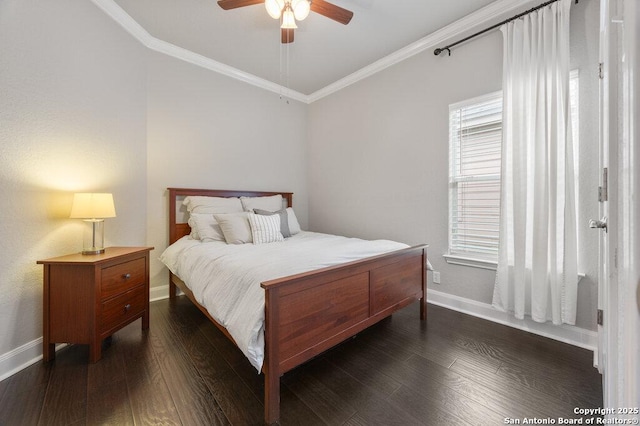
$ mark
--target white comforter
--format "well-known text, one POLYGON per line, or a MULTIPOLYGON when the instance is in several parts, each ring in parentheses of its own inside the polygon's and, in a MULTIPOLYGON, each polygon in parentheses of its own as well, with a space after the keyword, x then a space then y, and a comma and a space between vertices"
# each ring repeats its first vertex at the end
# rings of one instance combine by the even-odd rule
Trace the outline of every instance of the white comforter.
POLYGON ((386 240, 371 241, 309 232, 302 232, 282 242, 258 245, 251 244, 229 245, 224 242, 202 242, 184 236, 164 251, 160 259, 170 270, 184 281, 192 291, 197 301, 207 309, 212 317, 226 328, 242 351, 257 370, 261 371, 264 358, 264 291, 260 286, 261 282, 376 255, 408 247, 404 244, 386 240))

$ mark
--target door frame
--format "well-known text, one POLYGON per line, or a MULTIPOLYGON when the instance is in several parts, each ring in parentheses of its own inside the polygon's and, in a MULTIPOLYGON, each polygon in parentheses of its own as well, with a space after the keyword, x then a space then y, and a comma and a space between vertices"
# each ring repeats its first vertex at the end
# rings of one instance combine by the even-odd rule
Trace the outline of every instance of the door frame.
POLYGON ((601 0, 600 62, 604 65, 600 93, 600 122, 601 165, 608 168, 608 202, 601 203, 601 213, 608 215, 608 232, 601 232, 600 244, 601 256, 599 279, 599 308, 604 309, 603 326, 598 326, 599 338, 598 366, 603 375, 603 400, 605 408, 640 407, 640 303, 640 198, 640 124, 640 65, 640 6, 636 0, 601 0))

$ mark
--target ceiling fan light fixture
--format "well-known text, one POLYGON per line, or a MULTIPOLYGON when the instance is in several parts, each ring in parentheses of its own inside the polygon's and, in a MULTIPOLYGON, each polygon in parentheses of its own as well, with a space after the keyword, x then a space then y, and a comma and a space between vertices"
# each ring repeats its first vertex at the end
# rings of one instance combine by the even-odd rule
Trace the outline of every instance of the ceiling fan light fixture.
POLYGON ((273 18, 279 20, 281 31, 281 44, 293 43, 294 39, 294 31, 297 27, 296 21, 301 21, 305 19, 311 11, 340 23, 346 25, 350 22, 353 16, 353 12, 336 5, 330 2, 332 0, 217 0, 218 5, 225 10, 235 9, 258 4, 263 3, 269 15, 273 18))
POLYGON ((310 1, 306 0, 293 0, 291 4, 292 9, 296 20, 300 21, 305 19, 309 15, 310 11, 310 1))
POLYGON ((290 4, 287 4, 287 5, 284 10, 282 16, 282 22, 281 29, 296 29, 297 27, 295 20, 294 13, 291 8, 290 4))
POLYGON ((283 9, 285 5, 284 0, 265 0, 265 7, 269 15, 274 19, 279 19, 281 15, 283 9))

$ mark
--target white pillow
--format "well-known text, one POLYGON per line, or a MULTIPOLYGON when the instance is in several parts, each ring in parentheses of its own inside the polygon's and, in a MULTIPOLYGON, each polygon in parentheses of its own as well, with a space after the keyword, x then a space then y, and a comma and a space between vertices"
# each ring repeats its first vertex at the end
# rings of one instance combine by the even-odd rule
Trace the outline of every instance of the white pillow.
POLYGON ((283 241, 284 239, 282 234, 280 231, 280 219, 279 215, 259 215, 251 213, 247 216, 250 223, 253 241, 254 244, 262 244, 283 241))
POLYGON ((243 211, 242 203, 239 198, 235 197, 226 198, 222 197, 190 196, 187 196, 183 201, 183 205, 187 206, 187 211, 191 213, 209 213, 213 214, 220 213, 238 213, 243 211))
POLYGON ((213 214, 203 213, 191 213, 188 222, 192 230, 191 234, 192 238, 201 240, 205 242, 212 241, 225 241, 225 238, 220 227, 213 214))
POLYGON ((191 238, 196 240, 200 240, 200 237, 197 231, 197 228, 194 220, 190 217, 189 218, 187 223, 191 229, 190 236, 191 238))
POLYGON ((289 230, 292 236, 302 231, 298 221, 293 209, 293 208, 289 207, 285 210, 287 211, 288 221, 289 230))
POLYGON ((240 200, 244 209, 244 211, 251 212, 255 209, 265 210, 270 211, 277 211, 283 209, 283 199, 282 195, 278 194, 277 195, 261 197, 240 197, 240 200))
POLYGON ((218 223, 221 229, 225 239, 228 244, 241 244, 253 242, 251 229, 248 218, 248 213, 244 212, 239 213, 223 214, 214 214, 213 216, 218 223))
POLYGON ((272 215, 277 214, 280 218, 280 231, 285 239, 292 236, 292 235, 289 229, 288 223, 288 212, 284 209, 274 212, 258 209, 254 209, 253 213, 260 215, 272 215))

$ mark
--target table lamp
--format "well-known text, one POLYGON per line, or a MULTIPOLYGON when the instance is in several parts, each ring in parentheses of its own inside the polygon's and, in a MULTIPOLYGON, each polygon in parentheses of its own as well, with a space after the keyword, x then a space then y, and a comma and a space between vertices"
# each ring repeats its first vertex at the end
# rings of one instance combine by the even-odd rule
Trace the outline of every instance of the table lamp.
POLYGON ((70 218, 76 218, 83 219, 86 224, 83 239, 83 249, 82 254, 97 254, 104 253, 104 218, 116 217, 113 197, 111 193, 76 193, 74 195, 70 218))

